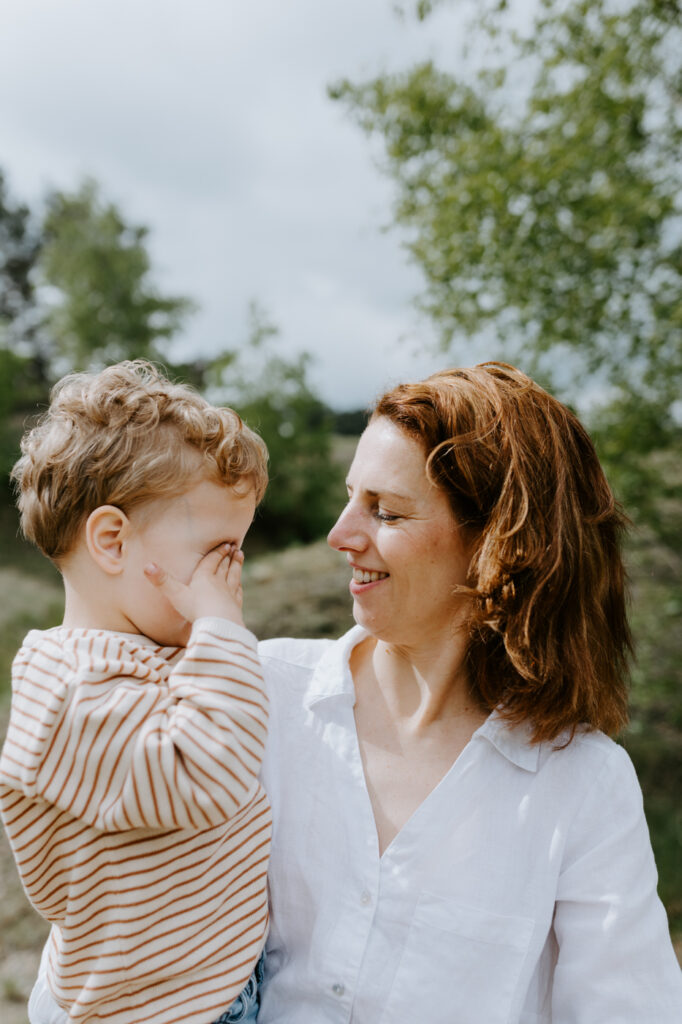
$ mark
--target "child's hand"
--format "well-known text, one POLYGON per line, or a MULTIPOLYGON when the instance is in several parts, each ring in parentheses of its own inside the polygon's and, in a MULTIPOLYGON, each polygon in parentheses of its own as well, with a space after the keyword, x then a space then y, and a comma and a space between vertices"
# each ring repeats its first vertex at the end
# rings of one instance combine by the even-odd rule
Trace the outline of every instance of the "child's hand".
POLYGON ((244 556, 242 551, 231 544, 222 544, 202 558, 188 584, 183 584, 154 563, 150 563, 144 567, 145 576, 161 590, 176 610, 190 623, 201 617, 221 617, 243 626, 241 573, 244 556))

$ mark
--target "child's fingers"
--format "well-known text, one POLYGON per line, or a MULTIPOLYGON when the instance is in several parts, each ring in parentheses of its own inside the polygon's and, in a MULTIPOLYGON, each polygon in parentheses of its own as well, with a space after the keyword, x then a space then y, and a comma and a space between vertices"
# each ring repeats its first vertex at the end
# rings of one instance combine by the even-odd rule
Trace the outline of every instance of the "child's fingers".
POLYGON ((144 566, 144 574, 153 584, 163 591, 167 598, 175 605, 177 600, 181 599, 187 588, 181 583, 155 563, 151 562, 144 566))
POLYGON ((222 575, 230 587, 236 587, 240 585, 241 577, 241 569, 244 559, 243 552, 233 543, 225 543, 206 556, 208 560, 211 554, 216 556, 211 564, 214 575, 222 575))
POLYGON ((241 589, 241 577, 244 560, 244 552, 240 549, 234 549, 227 571, 226 580, 229 587, 236 591, 241 589))
POLYGON ((225 560, 231 558, 231 551, 233 546, 229 544, 221 544, 208 552, 202 559, 197 569, 204 573, 211 575, 216 575, 226 568, 223 564, 225 560))
POLYGON ((151 562, 144 566, 144 572, 146 576, 152 583, 158 587, 161 587, 166 581, 167 577, 167 573, 155 563, 151 562))

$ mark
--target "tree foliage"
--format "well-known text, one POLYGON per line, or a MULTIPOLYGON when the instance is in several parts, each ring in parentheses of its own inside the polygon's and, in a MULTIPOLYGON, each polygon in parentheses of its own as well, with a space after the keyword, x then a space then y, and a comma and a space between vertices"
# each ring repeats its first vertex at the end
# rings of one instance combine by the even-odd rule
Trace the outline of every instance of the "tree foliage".
POLYGON ((2 171, 0 171, 0 343, 6 346, 11 342, 13 329, 26 331, 33 326, 30 315, 34 307, 34 285, 32 272, 41 247, 41 236, 34 223, 27 205, 12 202, 2 171))
POLYGON ((45 240, 41 258, 43 280, 51 287, 48 320, 50 333, 55 345, 55 355, 62 367, 83 368, 94 363, 102 365, 127 358, 163 359, 162 343, 175 335, 193 305, 186 297, 162 295, 152 282, 146 227, 127 223, 115 205, 103 199, 95 182, 87 179, 75 193, 56 192, 49 196, 44 224, 45 240))
POLYGON ((47 393, 45 359, 38 343, 40 316, 35 294, 34 273, 42 242, 41 230, 26 205, 12 200, 3 175, 0 170, 0 490, 15 459, 23 418, 47 393))
POLYGON ((342 474, 332 457, 333 414, 315 394, 309 380, 310 357, 306 353, 289 359, 277 351, 278 331, 257 304, 251 304, 249 339, 243 349, 223 355, 207 367, 205 379, 210 397, 234 405, 247 423, 263 437, 269 450, 270 484, 252 531, 258 545, 279 546, 293 541, 304 542, 318 538, 329 529, 338 508, 342 474))
MULTIPOLYGON (((576 395, 595 372, 603 385, 653 401, 665 412, 678 396, 682 367, 682 232, 680 228, 682 36, 676 3, 644 0, 615 4, 606 0, 544 1, 530 39, 506 38, 496 65, 483 70, 472 80, 437 69, 431 62, 362 84, 340 83, 331 92, 345 101, 367 131, 380 134, 386 145, 387 169, 397 186, 396 220, 407 232, 409 252, 423 271, 426 286, 420 304, 434 318, 446 349, 485 328, 495 333, 495 349, 550 377, 558 390, 576 395), (510 86, 510 64, 522 62, 531 86, 510 86)), ((496 13, 507 4, 486 5, 478 35, 496 31, 496 13)))

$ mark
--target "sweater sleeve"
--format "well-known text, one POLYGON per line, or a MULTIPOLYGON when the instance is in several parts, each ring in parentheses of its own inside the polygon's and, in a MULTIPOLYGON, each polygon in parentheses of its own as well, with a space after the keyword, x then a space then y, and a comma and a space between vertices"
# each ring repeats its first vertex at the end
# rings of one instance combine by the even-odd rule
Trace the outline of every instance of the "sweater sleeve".
POLYGON ((682 976, 672 948, 665 911, 656 893, 657 875, 643 808, 640 788, 631 761, 622 747, 614 747, 575 819, 568 838, 564 866, 559 880, 554 926, 559 951, 554 977, 551 1020, 557 1024, 603 1024, 609 1020, 621 1024, 678 1024, 682 1019, 682 976))
POLYGON ((254 637, 246 630, 223 619, 199 619, 194 625, 188 646, 169 672, 161 674, 148 648, 135 648, 130 638, 108 637, 103 653, 97 649, 85 658, 82 650, 64 650, 56 644, 36 652, 23 665, 14 686, 12 714, 2 761, 2 782, 34 799, 42 799, 91 826, 110 832, 144 827, 205 829, 226 822, 250 802, 257 787, 267 727, 267 701, 254 637))

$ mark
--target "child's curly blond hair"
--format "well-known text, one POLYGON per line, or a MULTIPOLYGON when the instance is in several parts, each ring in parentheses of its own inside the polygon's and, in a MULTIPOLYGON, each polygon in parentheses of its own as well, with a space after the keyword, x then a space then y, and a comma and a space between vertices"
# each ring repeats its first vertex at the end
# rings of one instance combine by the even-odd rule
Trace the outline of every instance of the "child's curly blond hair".
POLYGON ((11 474, 17 488, 22 531, 46 556, 57 562, 70 552, 90 512, 107 503, 126 512, 153 498, 183 493, 197 479, 206 478, 231 486, 252 485, 259 502, 267 485, 267 451, 264 443, 231 409, 214 407, 186 384, 174 384, 152 364, 138 359, 113 365, 98 373, 73 373, 60 380, 52 391, 49 409, 21 441, 22 454, 11 474))

